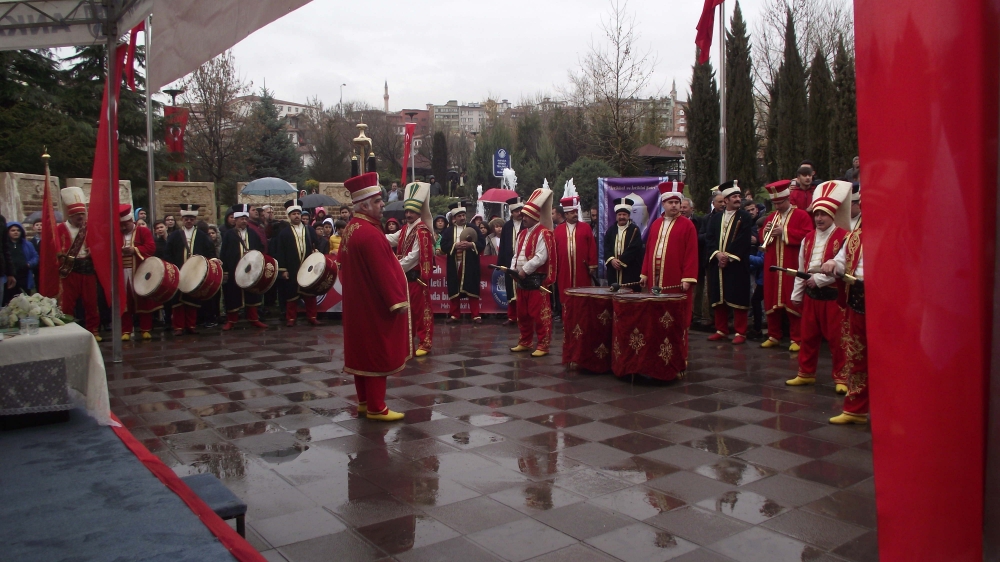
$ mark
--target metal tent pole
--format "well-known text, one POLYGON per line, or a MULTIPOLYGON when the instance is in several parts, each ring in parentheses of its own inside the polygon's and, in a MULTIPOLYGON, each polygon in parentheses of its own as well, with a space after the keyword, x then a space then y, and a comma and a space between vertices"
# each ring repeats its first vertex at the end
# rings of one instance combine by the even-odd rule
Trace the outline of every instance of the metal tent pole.
POLYGON ((720 48, 720 67, 719 71, 720 81, 720 153, 719 172, 720 176, 719 180, 720 184, 728 180, 727 167, 727 147, 726 132, 727 118, 726 114, 727 110, 726 87, 726 57, 725 14, 725 2, 723 1, 719 7, 720 11, 718 20, 719 24, 720 48))
MULTIPOLYGON (((113 219, 119 215, 114 201, 118 186, 115 180, 115 164, 114 153, 117 131, 115 127, 117 108, 117 82, 119 78, 117 71, 116 56, 118 34, 117 29, 118 23, 115 19, 113 5, 108 4, 107 9, 107 18, 105 30, 107 41, 107 73, 106 77, 107 113, 104 117, 108 120, 107 134, 108 161, 109 217, 113 219)), ((116 231, 119 227, 118 220, 109 220, 109 241, 111 293, 113 362, 118 363, 122 362, 121 321, 121 309, 119 291, 120 262, 119 249, 114 243, 116 231)))
POLYGON ((149 207, 147 214, 149 219, 147 222, 151 227, 156 218, 155 168, 154 157, 153 124, 152 94, 150 90, 149 73, 151 58, 151 27, 152 15, 148 15, 146 19, 144 32, 145 36, 146 96, 146 125, 147 139, 148 191, 148 201, 149 207))

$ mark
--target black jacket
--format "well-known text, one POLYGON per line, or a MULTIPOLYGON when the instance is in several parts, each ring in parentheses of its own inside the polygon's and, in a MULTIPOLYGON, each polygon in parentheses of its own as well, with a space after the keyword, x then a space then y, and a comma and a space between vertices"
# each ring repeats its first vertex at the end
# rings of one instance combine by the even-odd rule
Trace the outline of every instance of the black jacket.
MULTIPOLYGON (((187 241, 182 227, 168 235, 166 243, 166 260, 181 269, 186 259, 187 241)), ((209 235, 195 227, 194 232, 194 240, 193 253, 207 258, 216 258, 216 253, 215 246, 209 235)))
MULTIPOLYGON (((640 230, 634 223, 630 222, 625 232, 625 248, 621 255, 617 256, 627 267, 621 270, 616 269, 610 265, 611 258, 615 257, 615 245, 619 229, 617 224, 610 226, 604 236, 604 251, 606 275, 609 284, 615 283, 622 284, 638 282, 641 274, 644 256, 644 246, 640 230)), ((638 290, 638 286, 633 286, 638 290)))
POLYGON ((14 275, 15 271, 11 257, 7 232, 7 226, 6 219, 0 214, 0 243, 0 277, 4 277, 14 275))

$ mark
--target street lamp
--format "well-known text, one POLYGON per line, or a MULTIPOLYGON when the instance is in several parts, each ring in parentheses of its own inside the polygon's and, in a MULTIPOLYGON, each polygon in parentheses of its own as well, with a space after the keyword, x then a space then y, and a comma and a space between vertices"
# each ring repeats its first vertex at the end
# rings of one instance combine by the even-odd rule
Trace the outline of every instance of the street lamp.
POLYGON ((343 89, 346 85, 346 83, 344 83, 340 85, 340 110, 343 116, 343 89))

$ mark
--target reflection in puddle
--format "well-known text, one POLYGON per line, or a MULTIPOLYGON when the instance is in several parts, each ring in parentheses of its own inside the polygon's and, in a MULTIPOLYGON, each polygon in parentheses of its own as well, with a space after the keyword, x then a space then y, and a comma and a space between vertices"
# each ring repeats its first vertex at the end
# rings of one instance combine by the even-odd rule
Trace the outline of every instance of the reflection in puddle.
POLYGON ((724 459, 713 465, 706 465, 695 468, 694 472, 713 479, 733 485, 740 486, 753 482, 774 474, 774 471, 759 467, 732 459, 724 459))
POLYGON ((301 453, 309 449, 309 446, 301 442, 297 442, 290 446, 282 449, 265 452, 260 455, 264 460, 271 464, 280 464, 295 460, 301 453))
POLYGON ((697 505, 755 524, 763 522, 781 513, 784 509, 781 505, 756 493, 745 491, 730 491, 717 498, 704 500, 697 505))
POLYGON ((507 422, 513 419, 509 416, 507 416, 500 412, 492 412, 487 414, 483 414, 460 416, 458 419, 477 427, 483 427, 507 422))

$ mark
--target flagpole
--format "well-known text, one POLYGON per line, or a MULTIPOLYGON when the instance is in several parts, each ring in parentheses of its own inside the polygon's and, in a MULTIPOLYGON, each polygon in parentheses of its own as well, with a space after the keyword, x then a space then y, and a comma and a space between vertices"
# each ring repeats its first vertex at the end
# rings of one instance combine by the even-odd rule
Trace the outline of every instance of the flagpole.
POLYGON ((724 182, 728 181, 727 166, 727 143, 726 138, 727 134, 726 127, 727 123, 726 68, 726 50, 725 46, 726 42, 725 29, 725 0, 719 5, 719 12, 720 60, 720 68, 719 72, 720 80, 720 143, 719 180, 720 184, 724 182))
POLYGON ((144 36, 145 36, 146 96, 146 122, 147 142, 148 190, 147 188, 149 207, 147 213, 148 219, 147 224, 152 225, 156 218, 155 170, 154 165, 153 118, 152 100, 150 88, 149 73, 151 58, 151 26, 152 14, 146 17, 144 36))
MULTIPOLYGON (((108 151, 108 195, 109 218, 113 219, 118 216, 118 210, 115 206, 114 195, 119 187, 115 179, 115 146, 117 131, 115 126, 117 110, 117 82, 120 78, 117 74, 116 56, 118 32, 113 10, 108 9, 105 30, 107 41, 107 75, 106 79, 107 105, 107 112, 104 118, 108 119, 107 135, 108 151)), ((118 281, 120 272, 119 257, 120 248, 116 247, 115 240, 116 229, 120 228, 117 220, 108 220, 109 237, 108 241, 110 260, 111 303, 112 319, 112 362, 122 363, 121 320, 121 307, 118 281)))

